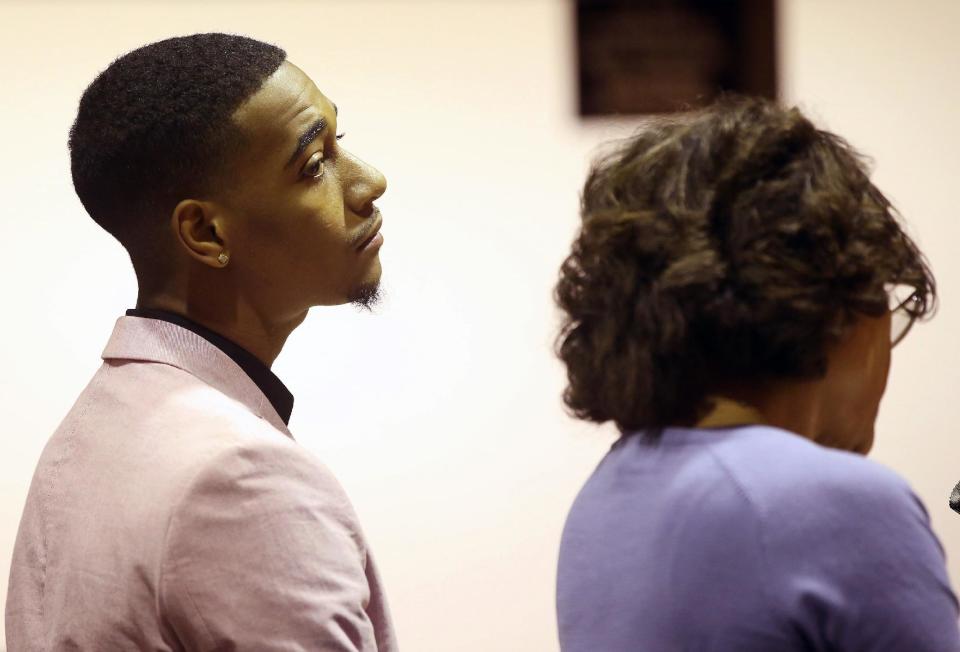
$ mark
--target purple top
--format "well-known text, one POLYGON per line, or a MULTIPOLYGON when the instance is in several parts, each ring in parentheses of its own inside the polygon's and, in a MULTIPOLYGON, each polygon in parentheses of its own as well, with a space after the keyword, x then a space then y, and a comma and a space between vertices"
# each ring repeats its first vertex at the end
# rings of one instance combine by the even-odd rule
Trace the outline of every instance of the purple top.
POLYGON ((643 434, 623 438, 612 447, 576 498, 565 525, 559 559, 557 601, 560 641, 563 652, 892 652, 960 652, 959 604, 948 582, 943 548, 930 527, 927 511, 902 478, 885 466, 857 454, 827 448, 789 432, 763 425, 722 429, 667 429, 659 445, 643 434))

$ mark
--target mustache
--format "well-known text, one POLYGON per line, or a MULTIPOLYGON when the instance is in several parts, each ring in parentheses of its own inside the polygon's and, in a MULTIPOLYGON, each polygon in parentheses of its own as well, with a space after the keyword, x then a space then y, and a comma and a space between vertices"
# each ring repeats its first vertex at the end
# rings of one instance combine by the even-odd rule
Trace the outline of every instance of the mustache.
POLYGON ((361 244, 373 235, 378 225, 378 217, 380 217, 380 209, 374 206, 370 215, 367 219, 366 217, 367 223, 364 229, 351 240, 351 244, 354 248, 358 248, 361 244))

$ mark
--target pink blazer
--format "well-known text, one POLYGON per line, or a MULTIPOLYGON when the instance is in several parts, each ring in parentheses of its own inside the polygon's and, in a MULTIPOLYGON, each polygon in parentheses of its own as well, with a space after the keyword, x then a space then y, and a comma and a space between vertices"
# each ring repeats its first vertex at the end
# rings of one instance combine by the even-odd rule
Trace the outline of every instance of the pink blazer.
POLYGON ((102 365, 44 449, 33 478, 16 541, 6 606, 6 631, 8 651, 92 650, 395 651, 397 646, 381 582, 355 514, 343 490, 326 467, 298 444, 256 384, 224 353, 195 333, 165 321, 121 316, 104 352, 102 365))

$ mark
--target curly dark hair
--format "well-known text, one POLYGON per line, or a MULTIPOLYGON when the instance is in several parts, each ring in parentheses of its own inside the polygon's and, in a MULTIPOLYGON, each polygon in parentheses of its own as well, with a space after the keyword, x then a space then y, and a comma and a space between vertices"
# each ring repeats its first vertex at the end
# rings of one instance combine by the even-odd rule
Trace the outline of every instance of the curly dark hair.
POLYGON ((900 225, 892 205, 870 181, 864 159, 842 138, 814 126, 799 110, 761 99, 726 97, 704 110, 656 119, 592 167, 582 192, 582 227, 561 269, 554 296, 565 317, 555 347, 569 374, 564 401, 574 416, 596 422, 614 421, 622 433, 694 425, 711 407, 710 395, 730 385, 786 378, 816 378, 826 373, 826 347, 840 339, 859 315, 882 316, 888 309, 887 283, 911 285, 919 298, 908 307, 915 319, 930 315, 935 307, 935 281, 924 257, 900 225))
POLYGON ((116 59, 84 90, 69 138, 72 176, 76 192, 90 216, 135 255, 147 255, 156 232, 178 201, 207 191, 223 167, 231 148, 242 143, 242 135, 230 116, 286 60, 285 50, 244 36, 210 33, 171 38, 143 46, 116 59))

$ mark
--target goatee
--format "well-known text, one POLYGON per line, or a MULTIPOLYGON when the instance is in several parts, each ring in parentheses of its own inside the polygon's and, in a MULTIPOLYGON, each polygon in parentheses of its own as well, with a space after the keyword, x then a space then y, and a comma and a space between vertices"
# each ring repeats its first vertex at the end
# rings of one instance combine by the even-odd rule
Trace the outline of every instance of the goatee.
POLYGON ((349 302, 358 308, 372 312, 373 307, 379 302, 382 297, 379 282, 375 283, 360 285, 353 291, 349 297, 349 302))

